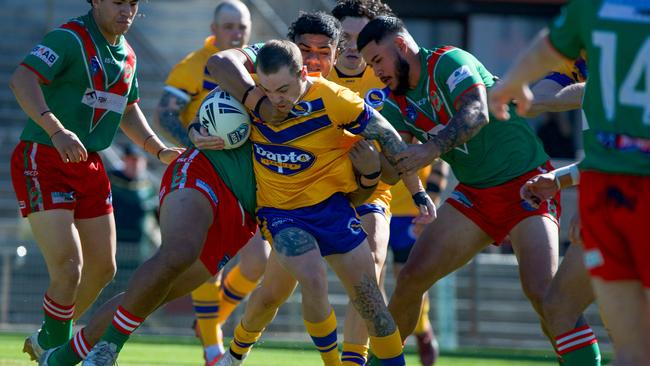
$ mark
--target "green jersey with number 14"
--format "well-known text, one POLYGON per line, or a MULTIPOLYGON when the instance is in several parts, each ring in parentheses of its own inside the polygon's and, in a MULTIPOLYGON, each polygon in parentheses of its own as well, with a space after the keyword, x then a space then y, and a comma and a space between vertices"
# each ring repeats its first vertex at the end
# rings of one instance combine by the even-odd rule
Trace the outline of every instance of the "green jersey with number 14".
MULTIPOLYGON (((385 94, 391 94, 385 101, 381 113, 399 132, 409 132, 423 142, 446 127, 459 109, 462 96, 474 88, 479 87, 491 88, 494 84, 494 77, 473 55, 459 48, 446 46, 431 50, 421 48, 419 55, 422 66, 420 79, 416 88, 408 90, 405 96, 394 95, 385 89, 385 94)), ((484 188, 502 184, 538 167, 548 160, 541 143, 525 120, 517 116, 513 111, 510 121, 500 121, 490 117, 490 122, 480 130, 478 134, 464 144, 442 155, 442 159, 448 162, 459 181, 465 184, 479 188, 484 188)))
POLYGON ((613 173, 620 173, 636 175, 650 175, 650 0, 572 0, 551 25, 549 39, 553 47, 562 54, 572 59, 578 58, 581 48, 587 51, 589 73, 583 101, 583 112, 588 128, 584 133, 585 158, 581 164, 581 168, 613 173))

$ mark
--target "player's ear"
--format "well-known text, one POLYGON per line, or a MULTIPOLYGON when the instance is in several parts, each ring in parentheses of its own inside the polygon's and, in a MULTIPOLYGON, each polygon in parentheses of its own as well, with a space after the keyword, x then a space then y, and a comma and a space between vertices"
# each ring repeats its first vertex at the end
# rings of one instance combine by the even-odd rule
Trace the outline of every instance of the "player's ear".
POLYGON ((308 74, 307 67, 306 65, 303 65, 299 72, 299 76, 302 81, 306 80, 308 74))
POLYGON ((393 42, 395 46, 396 46, 400 53, 405 53, 408 47, 406 40, 403 36, 398 34, 394 38, 393 42))
POLYGON ((217 26, 215 22, 214 21, 210 23, 210 29, 212 33, 212 35, 217 35, 217 26))

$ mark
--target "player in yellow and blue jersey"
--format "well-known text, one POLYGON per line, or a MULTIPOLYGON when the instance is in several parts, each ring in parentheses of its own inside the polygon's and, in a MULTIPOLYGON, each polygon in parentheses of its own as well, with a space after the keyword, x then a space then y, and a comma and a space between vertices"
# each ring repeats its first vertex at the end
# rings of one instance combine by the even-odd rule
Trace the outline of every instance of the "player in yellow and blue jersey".
MULTIPOLYGON (((224 0, 216 6, 210 28, 212 34, 205 39, 203 47, 191 53, 173 67, 165 82, 165 86, 156 113, 156 121, 159 129, 171 141, 181 146, 191 145, 186 132, 188 126, 196 114, 201 103, 207 94, 216 87, 216 82, 209 74, 206 67, 207 59, 218 51, 246 45, 249 41, 251 29, 251 18, 249 10, 243 2, 236 0, 224 0)), ((263 272, 270 249, 258 233, 239 253, 240 261, 221 279, 221 273, 192 292, 193 304, 196 316, 195 329, 203 345, 206 364, 220 356, 224 351, 220 324, 224 323, 237 305, 256 285, 263 272)))
MULTIPOLYGON (((259 52, 257 69, 261 88, 255 88, 252 78, 244 76, 247 59, 233 52, 217 54, 209 63, 209 68, 219 73, 220 85, 234 95, 242 95, 243 103, 254 105, 255 114, 260 115, 262 101, 268 98, 280 113, 289 114, 289 118, 278 125, 256 121, 253 134, 255 169, 258 180, 258 216, 266 235, 272 238, 274 248, 268 264, 280 263, 302 284, 304 317, 307 329, 322 354, 325 365, 340 365, 336 349, 336 322, 327 298, 326 271, 320 257, 324 256, 333 267, 356 302, 372 303, 377 312, 363 311, 377 356, 387 364, 404 364, 393 326, 385 327, 376 322, 379 318, 390 319, 377 286, 374 268, 365 235, 356 214, 343 194, 355 190, 357 186, 346 151, 358 140, 352 133, 380 140, 386 153, 393 157, 396 150, 406 147, 394 130, 353 92, 319 77, 307 77, 306 71, 300 69, 299 49, 289 42, 275 41, 265 45, 259 52), (240 74, 239 82, 230 77, 236 72, 240 74), (265 95, 259 96, 255 90, 263 90, 265 95)), ((258 300, 254 291, 243 319, 237 328, 230 352, 217 365, 239 364, 275 314, 277 307, 269 311, 258 300)), ((266 275, 261 287, 272 286, 274 281, 266 275)), ((376 183, 377 176, 374 180, 361 177, 363 185, 376 183)), ((416 197, 429 201, 423 190, 416 197)))

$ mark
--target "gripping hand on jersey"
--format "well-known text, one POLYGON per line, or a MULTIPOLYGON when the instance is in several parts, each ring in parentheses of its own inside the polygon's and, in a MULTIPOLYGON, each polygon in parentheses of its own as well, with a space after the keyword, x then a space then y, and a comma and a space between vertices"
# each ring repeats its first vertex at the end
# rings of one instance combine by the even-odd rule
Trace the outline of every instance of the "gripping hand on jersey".
POLYGON ((190 125, 188 131, 188 136, 190 140, 194 145, 194 146, 200 150, 223 150, 225 146, 225 141, 221 138, 216 136, 212 136, 208 133, 207 129, 198 123, 195 119, 190 125))

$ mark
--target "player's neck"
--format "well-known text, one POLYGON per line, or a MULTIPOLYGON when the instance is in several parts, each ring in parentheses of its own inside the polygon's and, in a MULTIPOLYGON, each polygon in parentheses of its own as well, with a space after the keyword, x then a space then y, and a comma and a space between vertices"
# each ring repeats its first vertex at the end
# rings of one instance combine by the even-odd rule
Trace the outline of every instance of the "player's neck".
POLYGON ((335 68, 337 73, 342 76, 348 77, 359 76, 365 71, 366 65, 365 63, 361 63, 357 68, 353 69, 347 68, 341 64, 336 64, 334 68, 335 68))
POLYGON ((104 29, 98 20, 98 17, 94 9, 92 12, 92 16, 96 26, 105 39, 110 45, 114 46, 118 44, 121 36, 121 34, 116 35, 104 29))
POLYGON ((419 82, 421 75, 422 63, 418 52, 413 54, 409 54, 406 59, 409 64, 410 69, 409 72, 409 89, 415 89, 419 82))

